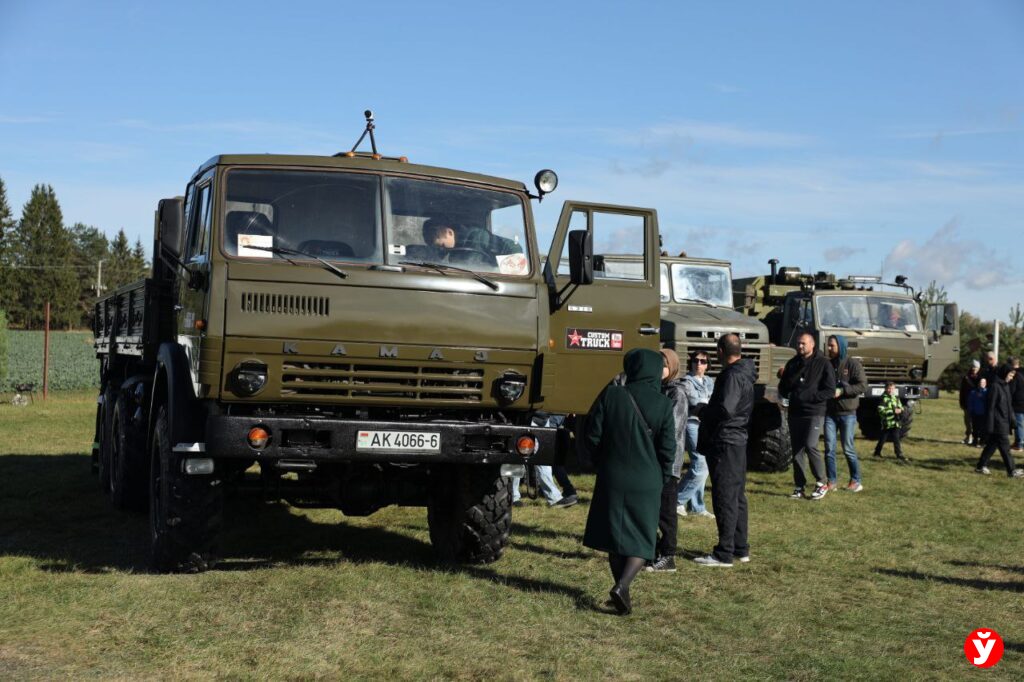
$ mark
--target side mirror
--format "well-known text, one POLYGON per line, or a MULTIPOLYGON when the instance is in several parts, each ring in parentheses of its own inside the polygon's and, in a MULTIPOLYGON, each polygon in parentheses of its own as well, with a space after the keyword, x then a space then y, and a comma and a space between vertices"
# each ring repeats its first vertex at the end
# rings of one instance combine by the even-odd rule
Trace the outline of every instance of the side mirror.
POLYGON ((591 233, 587 230, 573 230, 568 233, 568 249, 570 272, 570 280, 572 284, 581 285, 589 285, 594 281, 593 268, 593 250, 591 233))
POLYGON ((158 246, 163 250, 170 253, 176 259, 181 259, 182 242, 184 223, 184 197, 176 197, 159 201, 157 215, 157 236, 158 246))

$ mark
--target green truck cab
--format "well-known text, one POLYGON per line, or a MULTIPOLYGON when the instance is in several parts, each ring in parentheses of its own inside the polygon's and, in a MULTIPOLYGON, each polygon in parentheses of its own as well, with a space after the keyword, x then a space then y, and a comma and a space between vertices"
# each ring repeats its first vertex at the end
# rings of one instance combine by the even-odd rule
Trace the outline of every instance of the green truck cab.
MULTIPOLYGON (((792 348, 773 346, 764 323, 733 309, 733 284, 730 261, 683 256, 673 257, 662 255, 659 260, 660 278, 660 341, 662 346, 677 350, 686 372, 689 354, 698 350, 706 351, 709 358, 708 374, 714 378, 722 369, 716 353, 717 339, 724 334, 735 333, 741 338, 743 356, 753 361, 759 373, 755 388, 756 400, 748 442, 748 467, 755 470, 785 471, 793 458, 786 422, 783 418, 774 374, 794 353, 792 348)), ((609 272, 639 272, 643 261, 638 257, 608 257, 594 269, 609 272)))
MULTIPOLYGON (((771 274, 737 280, 736 304, 748 314, 764 321, 774 342, 780 345, 794 346, 799 335, 806 331, 814 336, 819 349, 824 349, 828 336, 838 333, 846 337, 850 355, 859 359, 863 365, 869 384, 858 411, 858 422, 866 438, 878 438, 880 429, 877 407, 889 380, 895 383, 902 401, 911 408, 920 400, 938 398, 937 381, 942 372, 959 359, 959 317, 956 303, 924 303, 900 275, 893 284, 883 283, 878 276, 850 276, 843 278, 824 272, 809 274, 792 267, 778 268, 778 260, 771 259, 771 274)), ((903 433, 909 432, 913 417, 913 408, 903 410, 903 433)))
POLYGON ((296 505, 338 508, 346 515, 366 515, 391 504, 427 507, 432 544, 445 560, 483 562, 497 559, 510 539, 511 477, 528 464, 561 462, 574 446, 569 432, 543 426, 545 413, 584 414, 633 347, 658 348, 657 216, 654 210, 568 201, 546 254, 548 264, 564 257, 571 267, 557 273, 543 263, 529 200, 541 198, 558 181, 549 170, 538 174, 535 196, 522 183, 374 154, 348 152, 334 156, 220 155, 199 166, 182 196, 161 201, 156 214, 153 274, 98 301, 93 331, 101 369, 94 458, 102 487, 116 507, 149 509, 152 567, 162 571, 201 571, 216 560, 225 487, 252 487, 296 505), (596 279, 591 265, 621 244, 643 255, 644 271, 634 279, 596 279))

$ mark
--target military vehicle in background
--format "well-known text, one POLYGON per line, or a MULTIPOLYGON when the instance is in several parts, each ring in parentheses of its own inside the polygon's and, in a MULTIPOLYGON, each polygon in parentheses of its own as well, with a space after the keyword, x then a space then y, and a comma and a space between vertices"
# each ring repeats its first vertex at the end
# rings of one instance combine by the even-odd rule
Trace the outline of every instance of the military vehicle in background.
POLYGON ((512 475, 521 475, 527 463, 557 463, 573 450, 570 431, 533 425, 538 411, 585 414, 608 380, 621 370, 625 350, 658 345, 658 220, 654 210, 566 201, 547 256, 549 263, 565 258, 566 270, 543 267, 530 202, 553 190, 558 180, 550 170, 536 174, 536 196, 518 181, 411 163, 377 153, 371 113, 366 114, 373 153, 352 150, 331 156, 217 155, 199 166, 181 196, 160 201, 156 214, 152 274, 97 301, 94 322, 95 348, 102 365, 93 456, 102 489, 117 508, 149 509, 150 563, 156 571, 203 571, 216 561, 225 488, 250 487, 297 506, 338 508, 348 516, 366 516, 387 505, 425 506, 433 547, 446 560, 485 562, 497 559, 510 539, 512 475), (614 252, 613 243, 644 262, 640 275, 594 278, 592 263, 614 252))
POLYGON ((804 273, 797 267, 778 267, 778 259, 771 259, 769 275, 738 279, 734 303, 747 314, 764 322, 773 342, 781 346, 794 346, 798 335, 806 331, 814 335, 819 349, 824 349, 828 336, 836 333, 846 337, 850 355, 862 361, 869 384, 858 411, 858 422, 865 437, 874 439, 880 435, 880 422, 877 407, 888 381, 894 382, 904 405, 902 428, 904 435, 910 431, 917 400, 938 398, 937 380, 945 369, 959 360, 959 317, 956 303, 923 303, 903 276, 897 276, 893 283, 884 283, 879 276, 851 276, 840 278, 828 272, 804 273))
MULTIPOLYGON (((777 389, 776 373, 796 352, 790 348, 772 345, 767 328, 763 323, 733 309, 733 285, 730 261, 705 258, 660 256, 661 344, 678 352, 686 372, 689 353, 698 350, 707 352, 709 359, 708 375, 716 376, 722 369, 716 353, 717 341, 722 334, 737 333, 742 341, 744 358, 752 360, 757 368, 756 400, 748 446, 748 467, 754 470, 785 471, 793 459, 787 424, 782 414, 777 389)), ((603 273, 640 272, 643 264, 640 258, 606 257, 595 263, 595 277, 603 273)))

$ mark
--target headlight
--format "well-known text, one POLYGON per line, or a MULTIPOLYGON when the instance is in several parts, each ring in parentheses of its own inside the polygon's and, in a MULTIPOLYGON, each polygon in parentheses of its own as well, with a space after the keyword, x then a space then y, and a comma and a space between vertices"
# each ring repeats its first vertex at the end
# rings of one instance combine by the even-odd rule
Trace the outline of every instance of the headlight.
POLYGON ((911 378, 916 381, 920 381, 924 376, 924 372, 922 368, 916 367, 911 369, 909 373, 911 378))
POLYGON ((267 380, 267 365, 254 361, 245 361, 235 368, 231 376, 231 389, 237 396, 246 397, 255 395, 265 387, 267 380))
POLYGON ((511 403, 516 401, 523 395, 526 385, 527 379, 524 375, 513 372, 507 372, 496 380, 496 386, 497 398, 504 402, 511 403))

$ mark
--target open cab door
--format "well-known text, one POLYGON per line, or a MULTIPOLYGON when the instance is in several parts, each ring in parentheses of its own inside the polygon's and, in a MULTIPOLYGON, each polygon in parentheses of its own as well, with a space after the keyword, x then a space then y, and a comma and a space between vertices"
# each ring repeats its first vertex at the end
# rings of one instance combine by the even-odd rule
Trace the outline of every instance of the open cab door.
POLYGON ((548 339, 543 368, 543 410, 560 413, 586 413, 602 389, 622 370, 624 353, 635 348, 658 349, 660 313, 658 224, 656 211, 651 209, 568 201, 563 207, 545 267, 544 275, 549 295, 548 339), (614 256, 632 256, 630 264, 615 262, 614 256))
POLYGON ((927 371, 925 380, 929 382, 936 382, 946 368, 958 362, 960 357, 960 339, 958 305, 954 303, 926 304, 927 353, 927 371))

